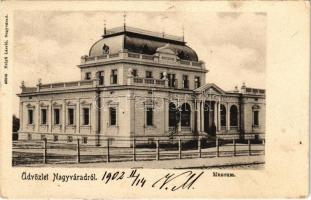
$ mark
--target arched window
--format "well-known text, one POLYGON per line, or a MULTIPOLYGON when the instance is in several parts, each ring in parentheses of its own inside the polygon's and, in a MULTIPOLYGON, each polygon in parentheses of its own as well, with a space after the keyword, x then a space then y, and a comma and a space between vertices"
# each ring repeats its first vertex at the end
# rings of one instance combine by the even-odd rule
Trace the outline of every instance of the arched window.
POLYGON ((230 109, 230 126, 237 126, 238 124, 238 111, 237 106, 233 105, 232 105, 230 109))
POLYGON ((175 127, 176 125, 176 108, 175 104, 171 102, 170 104, 169 102, 169 127, 175 127))
POLYGON ((189 127, 190 125, 191 109, 190 105, 188 103, 184 103, 181 108, 181 126, 185 126, 189 127))
POLYGON ((220 108, 220 112, 221 122, 221 126, 226 126, 226 109, 224 105, 221 105, 220 108))

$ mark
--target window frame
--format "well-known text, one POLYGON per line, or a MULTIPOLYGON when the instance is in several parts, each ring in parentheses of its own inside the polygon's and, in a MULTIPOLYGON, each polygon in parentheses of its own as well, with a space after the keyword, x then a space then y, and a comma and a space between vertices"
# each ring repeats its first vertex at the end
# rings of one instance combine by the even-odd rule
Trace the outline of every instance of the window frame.
POLYGON ((109 125, 112 126, 117 126, 118 125, 117 114, 117 110, 118 110, 116 106, 110 106, 109 109, 109 125), (114 118, 115 118, 114 121, 114 125, 112 122, 112 118, 113 120, 112 115, 112 111, 113 109, 115 113, 114 118))
POLYGON ((145 78, 153 78, 153 74, 152 71, 147 71, 149 70, 145 71, 145 78), (151 75, 152 76, 148 77, 148 72, 150 76, 151 75))
POLYGON ((40 109, 40 125, 47 125, 48 111, 49 110, 45 107, 44 107, 40 109), (45 118, 45 123, 42 122, 44 122, 43 117, 44 116, 46 117, 45 118), (43 115, 43 110, 45 110, 45 115, 44 115, 43 115))
POLYGON ((145 122, 147 127, 151 127, 154 126, 154 110, 153 106, 146 106, 145 115, 146 113, 146 122, 145 122), (151 119, 148 119, 148 117, 151 117, 151 119), (149 112, 151 111, 151 113, 147 113, 149 112), (150 123, 151 121, 151 125, 150 123))
POLYGON ((111 69, 110 80, 110 84, 114 85, 117 84, 118 84, 118 70, 116 69, 111 69))
POLYGON ((138 77, 138 70, 136 69, 132 69, 132 76, 134 77, 138 77))
POLYGON ((253 126, 255 127, 259 127, 260 123, 259 122, 259 110, 255 109, 257 110, 253 110, 253 126))
POLYGON ((61 108, 59 107, 54 107, 53 110, 53 125, 61 125, 61 108), (56 121, 56 112, 54 111, 58 110, 58 123, 56 123, 57 119, 56 121))
POLYGON ((76 118, 75 113, 76 115, 76 109, 74 107, 70 106, 68 106, 67 109, 67 125, 72 126, 76 125, 75 124, 76 118), (71 119, 70 121, 71 117, 70 119, 70 114, 69 110, 72 110, 73 111, 72 115, 73 113, 72 118, 72 122, 74 123, 70 123, 71 119))
POLYGON ((184 75, 182 76, 183 84, 183 89, 189 89, 189 76, 188 75, 184 75))
POLYGON ((85 106, 81 108, 82 110, 82 125, 85 126, 90 126, 91 120, 91 115, 90 117, 91 113, 91 108, 89 106, 85 106), (85 112, 86 108, 88 111, 88 121, 87 119, 88 123, 86 125, 85 121, 86 123, 85 112))
POLYGON ((27 119, 28 117, 27 124, 30 125, 34 125, 34 109, 33 108, 29 108, 27 114, 27 119), (30 114, 31 112, 31 116, 30 118, 30 114))
POLYGON ((101 85, 105 85, 105 79, 104 76, 105 78, 104 72, 105 71, 98 71, 98 84, 101 85))
POLYGON ((195 84, 195 89, 199 88, 200 86, 201 88, 201 82, 200 78, 201 80, 200 76, 195 76, 194 80, 195 84))
POLYGON ((91 80, 92 78, 92 73, 90 72, 85 72, 84 79, 85 80, 91 80))

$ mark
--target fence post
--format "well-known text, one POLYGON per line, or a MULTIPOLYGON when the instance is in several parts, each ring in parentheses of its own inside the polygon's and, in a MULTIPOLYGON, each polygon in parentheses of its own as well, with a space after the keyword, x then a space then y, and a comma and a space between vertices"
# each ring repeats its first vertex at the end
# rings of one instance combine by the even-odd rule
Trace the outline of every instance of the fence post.
POLYGON ((236 142, 234 138, 233 140, 233 144, 234 150, 233 148, 234 152, 233 150, 233 156, 236 156, 236 142))
POLYGON ((110 154, 109 150, 110 152, 109 145, 110 145, 109 142, 109 138, 107 138, 107 156, 106 154, 107 158, 106 156, 107 160, 105 161, 110 162, 110 154))
POLYGON ((81 139, 77 138, 77 163, 80 163, 80 140, 81 139))
POLYGON ((249 138, 248 140, 248 154, 250 157, 251 153, 251 143, 249 138))
POLYGON ((133 142, 132 146, 133 144, 133 161, 136 161, 136 140, 134 137, 133 142))
POLYGON ((199 158, 201 158, 201 139, 199 136, 198 141, 198 148, 199 158))
POLYGON ((47 162, 47 138, 44 138, 43 143, 44 152, 43 157, 43 161, 45 165, 47 162))
POLYGON ((219 140, 220 139, 216 138, 216 157, 219 157, 219 140))
POLYGON ((182 154, 181 150, 182 152, 182 147, 181 140, 179 137, 178 142, 178 151, 179 159, 183 158, 182 157, 181 152, 182 154))
POLYGON ((159 139, 157 139, 156 142, 156 160, 160 160, 160 156, 159 145, 159 139))

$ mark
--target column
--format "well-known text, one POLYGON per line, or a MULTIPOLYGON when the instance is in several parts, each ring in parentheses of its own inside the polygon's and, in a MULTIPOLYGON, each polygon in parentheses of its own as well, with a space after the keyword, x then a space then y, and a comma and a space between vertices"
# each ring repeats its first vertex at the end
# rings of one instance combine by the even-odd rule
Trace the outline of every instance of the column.
POLYGON ((49 119, 48 124, 48 132, 50 132, 51 134, 52 130, 52 100, 50 100, 49 111, 48 110, 49 117, 48 121, 49 119))
POLYGON ((200 119, 201 117, 200 126, 200 131, 203 132, 204 132, 204 105, 205 103, 202 99, 201 102, 200 117, 201 115, 200 119))
POLYGON ((39 132, 40 122, 40 101, 38 101, 36 107, 36 115, 35 119, 36 121, 36 132, 38 133, 39 132))
POLYGON ((129 112, 130 122, 130 136, 135 136, 135 99, 131 93, 130 96, 128 98, 129 108, 127 108, 129 112))
POLYGON ((195 125, 195 117, 196 103, 191 103, 189 104, 193 106, 190 106, 191 110, 190 115, 190 128, 192 134, 195 130, 194 131, 195 125))
POLYGON ((19 109, 19 115, 20 123, 20 127, 19 131, 23 131, 23 126, 24 122, 23 115, 23 102, 20 102, 19 109))
POLYGON ((163 102, 164 118, 164 133, 168 133, 169 129, 169 118, 168 120, 169 112, 169 101, 164 98, 163 97, 163 102))
POLYGON ((214 109, 213 107, 214 113, 214 122, 218 130, 217 117, 217 112, 218 114, 217 107, 217 103, 215 100, 214 105, 214 109))
POLYGON ((217 120, 217 130, 220 131, 221 129, 221 121, 220 116, 221 118, 220 104, 221 106, 220 101, 217 103, 218 105, 217 120))
POLYGON ((229 131, 230 129, 230 110, 229 103, 225 104, 227 105, 226 112, 226 130, 229 131))
POLYGON ((197 127, 196 125, 197 129, 197 133, 198 131, 200 134, 201 130, 201 123, 200 125, 201 121, 201 106, 200 102, 196 101, 196 107, 197 121, 196 120, 197 127))
POLYGON ((66 100, 63 100, 62 109, 62 116, 61 121, 62 121, 61 125, 61 129, 62 131, 60 132, 65 133, 66 123, 66 100))
POLYGON ((80 133, 80 99, 78 99, 77 103, 76 118, 76 127, 77 133, 80 133))

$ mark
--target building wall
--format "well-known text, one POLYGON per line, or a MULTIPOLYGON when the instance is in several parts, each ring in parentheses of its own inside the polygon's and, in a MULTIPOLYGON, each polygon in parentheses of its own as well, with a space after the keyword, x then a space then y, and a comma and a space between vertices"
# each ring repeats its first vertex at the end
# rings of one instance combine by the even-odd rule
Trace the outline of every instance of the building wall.
POLYGON ((157 67, 145 65, 135 64, 112 64, 110 65, 100 66, 85 68, 81 68, 81 79, 83 80, 86 72, 91 72, 92 74, 91 78, 95 79, 96 77, 96 73, 100 71, 104 71, 104 85, 106 86, 110 86, 110 80, 111 70, 113 69, 117 69, 118 71, 118 85, 127 85, 127 80, 129 72, 127 71, 131 68, 132 70, 137 69, 138 77, 143 77, 144 79, 146 75, 146 71, 152 71, 153 77, 155 79, 160 79, 160 73, 166 72, 169 73, 176 74, 177 84, 177 88, 179 89, 183 89, 183 75, 187 75, 188 76, 189 84, 189 90, 191 90, 195 89, 195 84, 194 80, 196 76, 200 77, 201 86, 205 84, 205 74, 201 72, 196 72, 189 70, 176 69, 164 68, 157 67))
POLYGON ((242 103, 244 111, 243 114, 243 120, 244 126, 243 128, 245 133, 255 133, 253 132, 260 133, 264 133, 265 131, 265 99, 262 98, 246 97, 244 98, 243 99, 243 103, 242 103), (255 106, 259 106, 259 110, 258 108, 259 114, 259 126, 257 127, 253 126, 253 107, 255 106))
POLYGON ((49 135, 50 139, 51 137, 56 134, 60 135, 64 134, 68 135, 69 134, 75 135, 79 134, 84 135, 94 135, 96 132, 97 124, 95 119, 96 117, 96 111, 94 102, 93 100, 96 92, 90 91, 88 92, 69 93, 53 94, 44 94, 30 97, 21 97, 20 109, 21 123, 21 127, 20 132, 39 133, 49 135), (89 108, 90 120, 89 125, 83 125, 82 120, 83 116, 82 111, 83 107, 89 108), (69 126, 68 122, 68 108, 73 108, 75 113, 74 118, 74 124, 69 126), (58 125, 54 124, 54 108, 60 108, 60 124, 58 125), (41 124, 41 109, 43 108, 47 110, 47 122, 45 125, 41 124), (33 110, 33 124, 28 124, 28 112, 29 108, 33 110))

